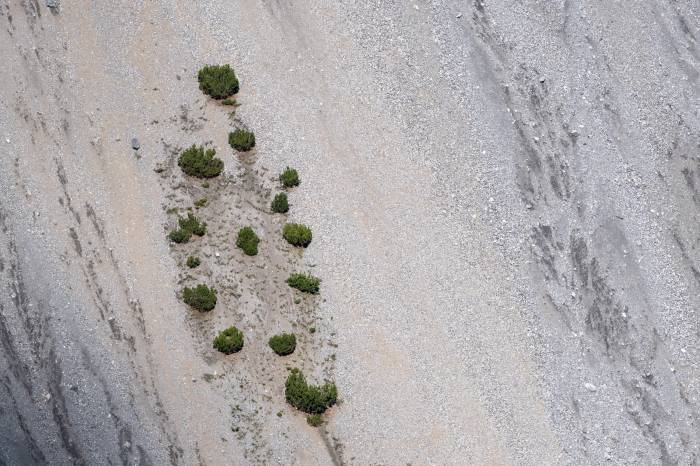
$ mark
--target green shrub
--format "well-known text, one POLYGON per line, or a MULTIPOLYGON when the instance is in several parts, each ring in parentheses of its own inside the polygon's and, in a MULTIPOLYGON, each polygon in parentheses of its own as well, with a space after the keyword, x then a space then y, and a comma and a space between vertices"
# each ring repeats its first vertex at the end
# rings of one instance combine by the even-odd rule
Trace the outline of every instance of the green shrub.
POLYGON ((220 332, 213 342, 213 347, 217 350, 225 354, 231 354, 240 351, 244 345, 244 340, 243 333, 234 326, 232 326, 220 332))
POLYGON ((200 178, 212 178, 220 175, 223 170, 224 164, 222 160, 215 157, 216 153, 214 149, 205 149, 201 146, 197 147, 194 143, 191 147, 183 151, 178 160, 179 167, 188 175, 200 178))
POLYGON ((239 230, 237 239, 236 243, 237 247, 241 248, 246 255, 253 256, 258 253, 258 245, 260 241, 259 238, 251 227, 247 226, 239 230))
POLYGON ((289 243, 295 246, 306 247, 312 242, 312 233, 309 227, 302 224, 288 223, 283 227, 283 236, 287 241, 289 243))
POLYGON ((334 383, 327 383, 321 386, 308 385, 301 370, 294 368, 291 372, 287 379, 285 386, 285 399, 294 407, 304 412, 311 414, 321 414, 336 403, 337 399, 337 389, 334 383))
POLYGON ((235 99, 231 99, 227 98, 223 100, 220 102, 224 105, 229 106, 236 106, 238 105, 236 100, 235 99))
POLYGON ((186 265, 190 268, 194 268, 198 267, 201 263, 201 261, 199 257, 195 256, 189 256, 186 262, 186 265))
POLYGON ((190 213, 188 213, 188 218, 180 217, 178 222, 181 230, 187 231, 194 235, 201 236, 205 235, 206 231, 206 223, 202 223, 199 219, 190 213))
POLYGON ((191 237, 192 233, 190 231, 182 229, 175 229, 169 233, 169 238, 172 242, 179 243, 187 243, 191 237))
POLYGON ((234 131, 229 133, 229 137, 228 140, 231 147, 236 150, 242 152, 248 151, 255 146, 255 137, 254 133, 241 129, 237 129, 234 131))
POLYGON ((217 301, 216 290, 210 288, 205 285, 201 284, 193 288, 186 287, 183 291, 183 301, 187 304, 195 309, 206 312, 214 309, 217 301))
POLYGON ((320 285, 320 279, 317 278, 310 275, 298 273, 294 273, 288 278, 286 282, 292 287, 306 293, 315 294, 319 293, 320 285))
POLYGON ((272 212, 277 213, 286 213, 289 209, 288 198, 286 193, 278 193, 274 198, 272 202, 271 207, 272 212))
POLYGON ((201 208, 205 206, 208 202, 208 200, 205 196, 205 198, 201 198, 194 202, 194 206, 197 208, 201 208))
POLYGON ((294 169, 287 167, 280 176, 280 181, 285 188, 288 188, 298 186, 300 183, 298 172, 294 169))
POLYGON ((322 418, 320 414, 312 414, 308 416, 307 417, 307 422, 310 426, 315 427, 316 427, 320 426, 323 422, 322 418))
POLYGON ((169 233, 169 239, 176 243, 186 243, 190 240, 192 235, 203 236, 206 232, 206 223, 202 223, 198 218, 189 213, 187 218, 180 217, 178 221, 180 228, 174 230, 169 233))
POLYGON ((198 75, 199 86, 202 91, 215 99, 223 99, 232 95, 239 91, 239 83, 234 71, 229 65, 208 65, 199 70, 198 75))
POLYGON ((276 335, 270 338, 268 343, 270 347, 278 356, 283 356, 291 354, 295 351, 296 345, 296 338, 294 334, 282 333, 283 334, 276 335))

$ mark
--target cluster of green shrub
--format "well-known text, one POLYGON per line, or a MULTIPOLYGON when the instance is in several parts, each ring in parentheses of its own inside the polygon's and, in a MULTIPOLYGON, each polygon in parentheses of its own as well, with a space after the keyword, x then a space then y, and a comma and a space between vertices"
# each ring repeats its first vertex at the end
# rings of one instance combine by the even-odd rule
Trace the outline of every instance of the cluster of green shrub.
POLYGON ((251 150, 255 145, 255 137, 254 133, 243 129, 237 129, 232 132, 230 132, 228 137, 229 145, 234 149, 240 152, 245 152, 251 150))
POLYGON ((249 225, 240 229, 238 233, 236 244, 246 255, 252 256, 257 255, 258 251, 258 245, 260 240, 254 231, 249 225))
POLYGON ((205 312, 211 311, 216 305, 217 299, 216 290, 203 284, 200 284, 193 288, 186 287, 183 291, 183 301, 194 309, 205 312))
POLYGON ((295 246, 302 247, 306 247, 312 242, 312 232, 306 225, 294 223, 287 223, 283 228, 283 237, 289 243, 295 246))
POLYGON ((288 188, 298 186, 300 182, 299 176, 297 170, 287 167, 280 175, 279 179, 284 188, 288 188))
POLYGON ((283 356, 291 354, 295 351, 296 345, 296 338, 295 334, 285 333, 273 336, 269 339, 268 343, 271 349, 278 355, 283 356))
MULTIPOLYGON (((334 383, 327 382, 319 386, 308 384, 302 372, 296 368, 291 370, 285 384, 285 399, 294 407, 308 414, 307 421, 309 425, 318 426, 323 422, 321 414, 337 402, 337 389, 334 383)), ((221 101, 223 105, 239 105, 230 97, 239 91, 239 83, 234 71, 229 65, 208 65, 199 70, 198 77, 200 89, 206 94, 221 101)), ((204 179, 216 177, 222 173, 225 163, 215 156, 216 150, 193 145, 180 154, 178 164, 185 174, 204 179)), ((195 309, 206 312, 215 308, 217 300, 216 290, 202 283, 192 288, 184 287, 181 297, 185 303, 195 309)), ((244 334, 233 325, 220 332, 213 340, 213 348, 225 354, 234 354, 244 347, 244 334)), ((189 212, 187 218, 178 218, 179 228, 171 232, 169 236, 172 241, 182 243, 189 241, 192 235, 203 236, 206 232, 206 225, 189 212)), ((306 247, 313 241, 310 228, 302 224, 288 223, 283 228, 282 235, 293 246, 306 247)), ((286 281, 290 286, 304 293, 317 294, 320 288, 320 279, 308 274, 292 273, 286 281)), ((239 229, 236 244, 246 255, 257 255, 260 239, 250 225, 239 229)), ((296 350, 296 336, 292 333, 283 333, 270 337, 268 345, 278 356, 287 356, 296 350)), ((242 129, 237 129, 229 134, 228 142, 234 150, 245 152, 255 147, 255 133, 242 129)), ((298 172, 288 166, 278 177, 283 188, 291 188, 300 185, 298 172)), ((290 209, 286 192, 276 194, 271 204, 271 212, 276 213, 287 213, 290 209)), ((202 263, 198 256, 188 256, 186 264, 189 268, 196 268, 202 263)), ((194 202, 195 208, 202 208, 208 203, 205 197, 194 202)), ((208 189, 209 183, 204 180, 203 187, 208 189)), ((310 327, 309 332, 314 333, 316 328, 310 327)))
POLYGON ((319 292, 321 279, 320 279, 308 274, 298 273, 293 273, 286 281, 288 285, 302 292, 312 294, 316 294, 319 292))
POLYGON ((234 326, 232 326, 220 332, 213 342, 213 347, 217 350, 225 354, 232 354, 241 350, 244 345, 244 338, 242 332, 234 326))
POLYGON ((222 160, 215 157, 216 153, 214 148, 206 149, 201 146, 193 145, 182 152, 178 160, 179 167, 188 175, 200 178, 212 178, 220 175, 223 170, 224 164, 222 160))
POLYGON ((286 193, 278 193, 274 198, 271 204, 271 209, 273 213, 287 213, 289 209, 288 198, 286 193))
POLYGON ((299 369, 293 368, 290 373, 285 384, 285 398, 291 405, 300 410, 309 414, 321 414, 336 403, 337 399, 337 389, 334 383, 327 382, 321 386, 311 385, 307 383, 303 374, 299 369))
POLYGON ((169 237, 170 240, 176 243, 185 243, 189 241, 192 235, 203 236, 206 232, 206 223, 202 222, 190 212, 186 218, 180 217, 178 221, 180 227, 170 232, 169 237))
POLYGON ((206 94, 217 100, 224 99, 239 92, 239 83, 234 71, 229 65, 208 65, 199 70, 198 74, 199 88, 206 94))

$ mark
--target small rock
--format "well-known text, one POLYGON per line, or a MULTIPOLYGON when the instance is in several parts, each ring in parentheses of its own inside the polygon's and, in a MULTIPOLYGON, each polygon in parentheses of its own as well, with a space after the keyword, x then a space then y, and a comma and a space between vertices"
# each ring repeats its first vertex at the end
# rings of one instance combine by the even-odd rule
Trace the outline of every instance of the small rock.
POLYGON ((45 3, 48 8, 58 8, 58 0, 46 0, 45 3))
POLYGON ((597 387, 596 386, 588 382, 584 384, 584 386, 588 391, 593 392, 597 391, 597 387))
POLYGON ((545 78, 543 77, 542 76, 539 80, 540 83, 544 83, 545 82, 545 78))
POLYGON ((135 150, 139 150, 140 148, 140 144, 138 139, 136 138, 132 138, 131 143, 133 149, 135 150))
POLYGON ((462 13, 461 12, 456 15, 457 18, 461 18, 462 17, 462 13))

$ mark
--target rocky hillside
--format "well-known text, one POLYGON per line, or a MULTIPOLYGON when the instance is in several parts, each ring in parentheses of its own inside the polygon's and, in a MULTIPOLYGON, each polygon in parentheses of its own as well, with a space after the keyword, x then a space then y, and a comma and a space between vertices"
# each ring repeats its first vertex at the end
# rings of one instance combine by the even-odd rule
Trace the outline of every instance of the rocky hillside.
POLYGON ((221 0, 93 1, 0 0, 0 270, 0 464, 360 464, 697 464, 700 459, 700 7, 694 0, 618 2, 592 0, 440 2, 221 0), (285 401, 284 382, 290 368, 299 366, 313 383, 334 379, 340 399, 316 428, 285 401), (210 63, 231 63, 242 83, 235 108, 226 108, 198 90, 197 69, 210 63), (186 178, 177 167, 178 153, 193 144, 208 144, 224 162, 224 173, 207 187, 186 178), (209 233, 187 245, 172 245, 166 236, 189 207, 208 223, 209 233), (203 280, 220 288, 217 308, 203 315, 182 303, 181 289, 203 280), (284 218, 266 210, 286 166, 298 168, 303 183, 289 192, 290 212, 284 218), (210 346, 218 330, 234 324, 247 336, 243 350, 225 357, 210 346), (296 270, 322 277, 321 294, 312 298, 291 293, 283 279, 296 270), (313 231, 313 242, 302 252, 281 240, 280 230, 286 220, 306 223, 313 231), (270 334, 288 330, 298 334, 298 351, 281 359, 266 347, 270 334), (259 256, 245 258, 235 246, 237 229, 251 224, 261 238, 259 256), (228 146, 227 133, 238 126, 255 130, 256 148, 243 157, 228 146), (196 247, 204 265, 191 270, 182 265, 196 247))

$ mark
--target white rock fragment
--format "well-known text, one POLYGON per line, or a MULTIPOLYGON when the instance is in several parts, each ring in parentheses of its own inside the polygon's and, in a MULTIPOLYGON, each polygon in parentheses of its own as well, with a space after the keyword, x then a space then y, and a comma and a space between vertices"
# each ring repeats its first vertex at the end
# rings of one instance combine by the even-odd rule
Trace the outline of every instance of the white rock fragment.
POLYGON ((584 386, 587 390, 591 392, 595 392, 597 391, 597 387, 594 385, 588 382, 584 384, 584 386))

